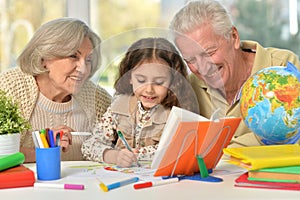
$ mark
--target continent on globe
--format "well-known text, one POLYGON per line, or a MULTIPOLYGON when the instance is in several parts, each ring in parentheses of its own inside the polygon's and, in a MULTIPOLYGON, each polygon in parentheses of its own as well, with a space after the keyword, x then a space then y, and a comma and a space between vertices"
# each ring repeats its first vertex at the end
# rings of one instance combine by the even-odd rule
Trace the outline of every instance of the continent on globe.
POLYGON ((261 70, 252 75, 244 84, 241 91, 240 108, 243 119, 248 128, 261 138, 261 141, 265 144, 288 144, 295 143, 299 140, 300 136, 300 71, 292 64, 288 62, 286 67, 284 66, 272 66, 261 70))

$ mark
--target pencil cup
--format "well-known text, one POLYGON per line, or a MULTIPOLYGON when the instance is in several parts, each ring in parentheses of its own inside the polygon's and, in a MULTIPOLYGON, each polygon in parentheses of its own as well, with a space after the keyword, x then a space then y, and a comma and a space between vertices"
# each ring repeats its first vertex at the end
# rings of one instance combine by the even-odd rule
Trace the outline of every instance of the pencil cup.
POLYGON ((61 178, 61 164, 60 151, 60 147, 53 147, 49 148, 36 148, 36 165, 37 179, 40 180, 56 180, 61 178))

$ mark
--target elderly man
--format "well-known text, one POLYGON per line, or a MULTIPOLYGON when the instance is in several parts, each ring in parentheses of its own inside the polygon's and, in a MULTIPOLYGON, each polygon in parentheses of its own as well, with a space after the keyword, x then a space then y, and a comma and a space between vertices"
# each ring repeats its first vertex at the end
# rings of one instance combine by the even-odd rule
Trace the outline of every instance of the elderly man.
MULTIPOLYGON (((239 104, 240 90, 247 79, 253 74, 259 70, 271 66, 286 66, 288 61, 292 63, 299 69, 300 65, 298 57, 292 52, 288 50, 273 48, 265 48, 255 41, 241 41, 237 28, 234 26, 230 16, 224 7, 218 1, 208 0, 191 1, 180 10, 174 17, 169 27, 176 32, 175 38, 175 42, 192 73, 190 80, 198 99, 200 114, 209 118, 215 109, 220 108, 223 116, 233 116, 237 117, 241 116, 239 104)), ((253 146, 263 144, 260 139, 247 128, 244 122, 241 122, 232 141, 231 146, 253 146)))

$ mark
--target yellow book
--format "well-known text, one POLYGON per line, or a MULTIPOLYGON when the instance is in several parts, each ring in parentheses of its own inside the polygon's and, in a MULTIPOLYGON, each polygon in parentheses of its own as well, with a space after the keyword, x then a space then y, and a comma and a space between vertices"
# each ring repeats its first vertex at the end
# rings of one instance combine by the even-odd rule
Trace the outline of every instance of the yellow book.
POLYGON ((224 154, 230 156, 229 161, 231 163, 240 166, 249 170, 255 170, 265 168, 279 167, 290 166, 300 165, 300 146, 297 144, 287 144, 285 145, 277 145, 255 146, 248 147, 226 148, 223 149, 224 154))

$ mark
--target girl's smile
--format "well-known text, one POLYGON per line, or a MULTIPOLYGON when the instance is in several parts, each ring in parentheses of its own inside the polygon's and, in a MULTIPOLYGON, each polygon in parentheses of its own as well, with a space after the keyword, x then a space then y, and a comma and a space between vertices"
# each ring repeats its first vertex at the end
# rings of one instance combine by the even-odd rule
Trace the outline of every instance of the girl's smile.
POLYGON ((132 70, 131 75, 131 82, 135 95, 142 103, 144 109, 149 109, 162 102, 167 95, 168 89, 171 82, 171 76, 169 67, 164 63, 157 61, 147 62, 137 66, 132 70))

